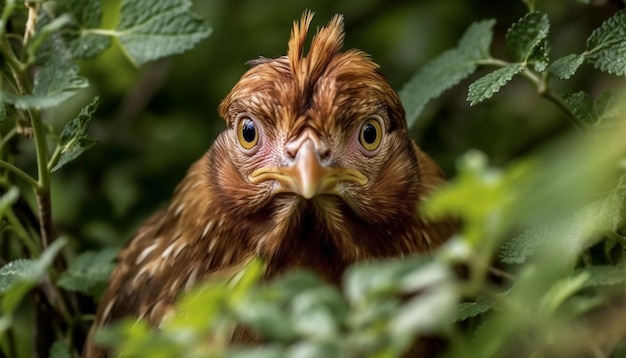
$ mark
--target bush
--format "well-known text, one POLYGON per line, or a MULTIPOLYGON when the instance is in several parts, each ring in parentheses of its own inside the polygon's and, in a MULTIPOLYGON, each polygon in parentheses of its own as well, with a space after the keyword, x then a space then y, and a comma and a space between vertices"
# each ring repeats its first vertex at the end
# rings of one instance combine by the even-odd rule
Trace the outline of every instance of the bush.
MULTIPOLYGON (((602 73, 618 78, 626 75, 626 9, 609 14, 595 28, 568 48, 550 40, 551 33, 575 27, 578 34, 587 28, 576 21, 556 21, 561 27, 551 30, 551 16, 562 17, 549 3, 550 16, 530 0, 524 2, 528 12, 510 25, 502 37, 495 19, 476 21, 464 32, 457 44, 420 67, 400 91, 409 123, 420 137, 426 132, 447 134, 427 119, 434 117, 429 101, 466 87, 470 111, 494 118, 504 116, 508 132, 528 132, 532 122, 512 122, 525 116, 548 117, 540 106, 526 108, 523 116, 515 111, 528 102, 529 91, 514 87, 524 80, 559 112, 554 115, 568 122, 542 138, 514 139, 504 145, 507 155, 498 155, 489 144, 498 140, 488 134, 457 157, 454 177, 419 210, 430 217, 454 214, 463 220, 463 230, 434 254, 356 265, 346 271, 342 287, 329 286, 309 271, 294 272, 265 283, 259 283, 264 263, 256 261, 230 280, 206 283, 180 299, 177 316, 172 316, 156 332, 141 322, 127 321, 97 334, 98 341, 130 356, 400 356, 420 337, 437 336, 447 341, 446 351, 449 356, 568 355, 626 355, 626 274, 624 212, 626 190, 623 91, 602 73), (229 332, 240 323, 252 328, 265 339, 260 347, 229 347, 229 332), (589 90, 602 77, 604 91, 589 90), (455 273, 463 266, 462 279, 455 273)), ((205 22, 192 13, 189 0, 145 1, 121 0, 114 16, 106 17, 98 0, 29 1, 24 8, 14 1, 3 2, 0 32, 3 69, 0 115, 0 219, 0 311, 0 348, 4 356, 27 357, 33 352, 58 357, 77 355, 92 315, 91 297, 98 298, 111 270, 118 246, 128 234, 103 223, 97 211, 83 212, 72 226, 63 223, 64 211, 82 212, 71 203, 91 201, 96 208, 103 198, 90 198, 88 184, 73 193, 66 186, 93 179, 82 154, 100 145, 90 132, 101 97, 86 98, 88 79, 79 75, 78 64, 97 74, 91 64, 110 57, 112 38, 136 67, 190 49, 212 32, 205 22), (86 106, 70 115, 77 98, 86 106), (35 346, 28 344, 34 331, 35 346)), ((97 180, 104 183, 112 212, 128 213, 142 197, 141 174, 126 172, 133 162, 116 167, 108 163, 133 151, 145 151, 140 139, 170 140, 159 120, 153 120, 143 137, 109 147, 112 158, 96 155, 114 170, 97 180)), ((155 176, 172 160, 147 151, 154 159, 136 169, 155 176)), ((471 138, 462 126, 454 128, 454 138, 471 138)), ((114 78, 128 69, 104 66, 114 78)), ((124 224, 132 227, 135 217, 124 224)))

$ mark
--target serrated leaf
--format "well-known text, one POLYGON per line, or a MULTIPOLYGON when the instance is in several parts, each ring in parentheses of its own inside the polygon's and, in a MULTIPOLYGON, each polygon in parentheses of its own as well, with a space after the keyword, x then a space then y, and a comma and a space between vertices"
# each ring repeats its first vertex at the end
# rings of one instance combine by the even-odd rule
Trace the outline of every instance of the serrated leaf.
POLYGON ((58 2, 59 6, 58 13, 68 13, 72 15, 72 21, 62 34, 71 53, 73 58, 93 58, 100 54, 111 45, 111 41, 110 37, 90 30, 97 29, 101 26, 102 16, 102 9, 101 0, 67 0, 58 2))
POLYGON ((584 56, 579 54, 570 54, 555 61, 551 64, 548 69, 551 75, 557 78, 562 79, 569 79, 576 71, 579 67, 584 61, 584 56))
POLYGON ((96 96, 90 104, 82 108, 78 116, 66 124, 60 135, 60 142, 58 145, 62 146, 61 155, 57 163, 50 171, 55 172, 66 164, 70 162, 95 145, 96 140, 89 137, 85 134, 87 126, 98 106, 100 97, 96 96))
POLYGON ((191 0, 164 0, 156 2, 151 0, 121 0, 120 21, 117 28, 118 38, 128 56, 133 63, 138 66, 150 61, 169 55, 181 53, 192 48, 197 43, 209 35, 212 31, 205 22, 190 12, 191 0))
POLYGON ((548 33, 550 24, 547 15, 537 11, 534 11, 527 14, 517 22, 510 27, 506 35, 506 44, 516 60, 520 62, 525 62, 532 53, 536 46, 540 44, 546 37, 548 33))
POLYGON ((44 64, 42 68, 37 71, 34 78, 34 85, 32 94, 28 94, 20 96, 10 93, 3 93, 4 101, 11 103, 18 109, 41 109, 53 107, 61 103, 75 95, 79 89, 88 87, 88 82, 84 77, 78 76, 78 68, 75 64, 60 53, 55 56, 51 56, 50 60, 44 64))
POLYGON ((420 68, 398 93, 405 108, 408 126, 411 127, 423 109, 426 103, 458 83, 476 70, 478 61, 489 58, 489 48, 492 43, 494 20, 485 20, 471 25, 459 41, 457 48, 446 51, 420 68))
POLYGON ((572 111, 581 122, 590 124, 595 123, 596 117, 594 112, 593 103, 591 99, 587 93, 583 91, 580 91, 575 93, 563 96, 565 101, 572 110, 572 111))
POLYGON ((575 93, 562 96, 565 101, 579 120, 584 123, 594 125, 605 122, 609 119, 614 118, 622 114, 624 110, 624 91, 610 90, 604 92, 593 101, 588 94, 582 91, 575 93))
POLYGON ((587 50, 584 54, 587 60, 593 64, 596 69, 612 74, 622 76, 626 76, 626 10, 621 10, 604 22, 600 27, 593 31, 587 41, 587 50))
POLYGON ((66 271, 62 273, 57 282, 58 285, 70 291, 79 291, 87 294, 95 285, 106 282, 111 272, 115 265, 113 261, 118 251, 117 249, 108 248, 97 252, 93 251, 88 251, 81 254, 72 261, 66 271))
POLYGON ((474 105, 492 97, 494 93, 498 92, 500 88, 508 82, 517 74, 521 72, 524 68, 518 64, 512 64, 494 71, 479 79, 469 86, 468 97, 467 99, 470 103, 470 105, 474 105))
POLYGON ((49 354, 49 358, 72 358, 72 355, 69 347, 65 345, 62 341, 55 341, 51 347, 50 350, 49 354))
POLYGON ((544 39, 532 50, 531 54, 528 58, 528 62, 532 67, 536 71, 541 73, 545 71, 548 66, 549 58, 549 52, 550 48, 548 42, 544 39))

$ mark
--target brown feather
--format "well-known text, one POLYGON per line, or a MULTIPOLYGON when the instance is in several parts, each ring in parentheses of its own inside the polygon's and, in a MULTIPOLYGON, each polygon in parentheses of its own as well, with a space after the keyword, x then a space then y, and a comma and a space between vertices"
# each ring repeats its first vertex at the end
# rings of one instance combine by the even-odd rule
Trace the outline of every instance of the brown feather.
MULTIPOLYGON (((341 51, 344 36, 342 16, 336 16, 316 34, 307 55, 303 50, 313 13, 306 12, 300 21, 293 26, 287 57, 256 60, 219 106, 219 112, 230 127, 218 138, 207 154, 194 164, 176 190, 170 205, 146 221, 122 251, 98 310, 94 328, 127 316, 136 316, 157 327, 178 295, 201 281, 233 275, 255 256, 261 256, 267 263, 267 278, 294 267, 310 267, 330 282, 339 283, 344 269, 355 261, 402 255, 435 248, 451 235, 454 229, 453 221, 427 222, 418 215, 416 206, 444 180, 440 169, 409 137, 403 109, 397 95, 377 70, 378 66, 363 52, 356 50, 341 51), (284 162, 287 143, 308 132, 315 133, 315 138, 329 146, 328 165, 356 169, 368 179, 366 184, 339 183, 339 195, 324 194, 308 199, 289 193, 274 193, 275 182, 252 184, 248 178, 255 169, 264 166, 279 166, 284 162), (238 148, 235 125, 241 113, 257 119, 264 143, 258 155, 252 155, 238 148), (358 149, 357 135, 364 118, 372 117, 382 118, 385 133, 378 154, 365 157, 358 149)), ((96 357, 105 353, 88 342, 85 357, 96 357)))

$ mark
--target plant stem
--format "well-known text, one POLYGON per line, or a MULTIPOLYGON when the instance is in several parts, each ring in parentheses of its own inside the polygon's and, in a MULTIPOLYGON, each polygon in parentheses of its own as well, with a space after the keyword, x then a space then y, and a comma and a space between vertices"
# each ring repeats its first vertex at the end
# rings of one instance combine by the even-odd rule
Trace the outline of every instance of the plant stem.
POLYGON ((51 210, 50 181, 48 166, 48 151, 45 131, 39 111, 29 110, 28 114, 30 118, 32 127, 37 159, 38 177, 38 184, 35 189, 39 214, 40 228, 40 233, 43 246, 45 248, 50 244, 53 239, 52 219, 51 210))
MULTIPOLYGON (((575 114, 563 99, 562 97, 552 91, 548 85, 547 76, 541 76, 528 68, 526 64, 522 64, 525 69, 519 74, 529 81, 536 87, 538 94, 554 104, 566 114, 574 126, 581 131, 585 132, 585 129, 580 122, 575 114)), ((489 58, 478 62, 479 65, 486 65, 490 66, 503 67, 511 65, 511 63, 501 60, 493 58, 489 58)))
POLYGON ((0 167, 2 167, 12 172, 24 180, 35 189, 38 188, 39 184, 36 180, 19 168, 10 163, 7 162, 3 160, 0 160, 0 167))

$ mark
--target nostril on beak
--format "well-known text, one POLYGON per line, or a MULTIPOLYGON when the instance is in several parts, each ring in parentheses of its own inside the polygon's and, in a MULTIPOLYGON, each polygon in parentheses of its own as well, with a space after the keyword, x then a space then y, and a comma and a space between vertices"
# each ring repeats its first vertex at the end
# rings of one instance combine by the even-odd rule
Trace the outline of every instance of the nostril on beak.
POLYGON ((319 159, 322 164, 326 164, 326 163, 330 158, 331 153, 331 149, 329 145, 327 143, 323 142, 318 144, 320 145, 317 148, 317 154, 319 159))

